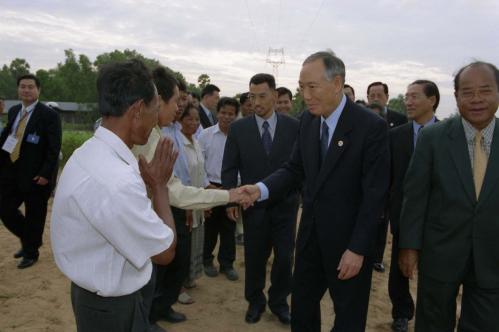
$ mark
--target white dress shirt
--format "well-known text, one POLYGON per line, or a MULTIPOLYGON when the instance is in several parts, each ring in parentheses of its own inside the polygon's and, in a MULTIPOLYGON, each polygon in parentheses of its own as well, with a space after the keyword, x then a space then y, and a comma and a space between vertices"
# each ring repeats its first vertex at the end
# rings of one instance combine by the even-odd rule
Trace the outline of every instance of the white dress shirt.
MULTIPOLYGON (((197 141, 194 137, 192 142, 184 135, 182 134, 183 138, 184 148, 189 169, 189 173, 192 186, 200 188, 204 188, 208 186, 209 182, 206 176, 204 165, 204 158, 200 147, 197 141)), ((204 221, 204 210, 198 210, 192 210, 193 222, 192 227, 195 228, 202 224, 204 221)))
MULTIPOLYGON (((169 192, 170 205, 182 209, 208 209, 220 205, 226 205, 229 201, 229 192, 225 190, 206 189, 183 185, 180 180, 173 173, 167 184, 169 192)), ((152 130, 147 143, 144 145, 135 145, 131 150, 137 159, 141 154, 149 162, 153 157, 158 143, 162 135, 161 131, 158 126, 152 130)))
POLYGON ((75 151, 67 163, 60 178, 52 210, 51 232, 52 248, 57 266, 67 277, 80 287, 104 297, 119 296, 130 294, 140 289, 150 280, 152 269, 151 257, 164 251, 172 244, 174 237, 172 230, 166 226, 153 209, 150 200, 147 196, 146 187, 140 175, 137 161, 131 151, 117 135, 102 126, 97 129, 94 136, 75 151))
POLYGON ((199 136, 198 141, 205 159, 205 169, 209 181, 214 183, 221 184, 221 171, 224 152, 225 145, 227 137, 220 129, 218 124, 215 125, 203 130, 199 136))

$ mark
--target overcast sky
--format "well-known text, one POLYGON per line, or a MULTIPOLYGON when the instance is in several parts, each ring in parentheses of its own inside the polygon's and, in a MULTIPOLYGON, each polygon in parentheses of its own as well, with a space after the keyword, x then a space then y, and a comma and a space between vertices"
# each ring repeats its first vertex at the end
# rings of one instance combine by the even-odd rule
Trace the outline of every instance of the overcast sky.
POLYGON ((141 53, 183 73, 190 82, 195 82, 199 74, 206 73, 211 77, 211 81, 222 89, 222 95, 233 95, 247 90, 249 78, 257 72, 273 72, 273 67, 266 62, 269 48, 284 48, 284 64, 278 67, 278 84, 296 90, 301 63, 306 56, 318 50, 331 49, 345 62, 347 70, 347 82, 355 88, 357 98, 365 99, 367 84, 379 80, 388 83, 392 97, 405 92, 407 84, 416 79, 429 79, 436 82, 442 94, 442 103, 437 111, 443 118, 456 110, 453 98, 452 77, 459 67, 475 59, 487 61, 499 66, 499 0, 454 1, 400 0, 363 1, 311 0, 213 0, 209 1, 193 0, 116 0, 98 1, 0 0, 0 64, 8 64, 17 57, 26 59, 34 70, 52 68, 64 59, 64 49, 72 48, 76 54, 82 53, 94 60, 97 55, 115 50, 134 49, 141 53))

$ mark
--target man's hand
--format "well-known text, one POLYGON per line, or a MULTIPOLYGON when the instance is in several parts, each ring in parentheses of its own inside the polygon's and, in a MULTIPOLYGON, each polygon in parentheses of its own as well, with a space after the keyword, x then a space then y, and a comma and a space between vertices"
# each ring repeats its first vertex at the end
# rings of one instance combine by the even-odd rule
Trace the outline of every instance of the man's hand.
POLYGON ((233 220, 236 223, 239 218, 239 207, 235 206, 237 207, 228 207, 226 210, 227 215, 229 219, 233 220))
POLYGON ((240 202, 240 203, 244 209, 246 209, 254 204, 254 202, 258 200, 260 198, 261 194, 259 187, 256 185, 246 185, 239 188, 242 192, 246 193, 247 197, 240 202))
POLYGON ((346 280, 356 276, 359 272, 363 264, 364 256, 355 253, 347 249, 344 253, 337 268, 339 272, 338 279, 342 280, 346 280))
POLYGON ((419 256, 419 252, 414 249, 399 249, 399 256, 398 263, 401 271, 404 276, 410 279, 413 279, 417 267, 419 256))
POLYGON ((157 190, 157 188, 165 188, 167 183, 171 176, 178 153, 173 147, 173 143, 170 139, 162 137, 157 144, 154 156, 150 162, 147 162, 143 156, 139 156, 139 167, 141 175, 145 183, 153 192, 157 190))
POLYGON ((46 178, 39 176, 35 176, 33 179, 37 185, 44 186, 48 184, 48 180, 46 178))

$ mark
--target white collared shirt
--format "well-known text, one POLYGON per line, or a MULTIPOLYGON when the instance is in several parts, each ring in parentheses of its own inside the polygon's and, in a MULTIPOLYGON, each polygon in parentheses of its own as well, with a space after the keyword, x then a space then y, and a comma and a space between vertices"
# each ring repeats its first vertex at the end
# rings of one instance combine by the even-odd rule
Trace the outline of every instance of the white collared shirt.
POLYGON ((221 171, 225 145, 227 137, 220 129, 219 124, 214 125, 214 126, 204 129, 199 136, 198 140, 205 159, 205 168, 209 182, 221 184, 221 171))
POLYGON ((273 111, 271 116, 267 119, 263 119, 265 118, 258 116, 255 112, 255 118, 261 137, 263 134, 263 124, 266 120, 269 125, 268 129, 271 136, 272 140, 274 139, 275 132, 277 124, 277 116, 275 111, 273 111))
POLYGON ((131 151, 117 135, 102 126, 97 129, 94 136, 73 153, 62 172, 53 204, 51 226, 51 240, 53 252, 57 266, 67 277, 80 287, 104 297, 119 296, 130 294, 140 289, 150 280, 152 269, 151 257, 164 251, 172 244, 174 237, 172 230, 166 226, 153 209, 138 168, 138 163, 131 151))
POLYGON ((21 108, 17 115, 13 125, 11 129, 11 134, 15 134, 19 125, 20 119, 21 121, 21 116, 23 112, 23 109, 26 113, 26 117, 27 117, 26 121, 26 125, 27 125, 29 121, 34 109, 38 103, 38 99, 36 101, 26 107, 22 104, 21 103, 21 108))

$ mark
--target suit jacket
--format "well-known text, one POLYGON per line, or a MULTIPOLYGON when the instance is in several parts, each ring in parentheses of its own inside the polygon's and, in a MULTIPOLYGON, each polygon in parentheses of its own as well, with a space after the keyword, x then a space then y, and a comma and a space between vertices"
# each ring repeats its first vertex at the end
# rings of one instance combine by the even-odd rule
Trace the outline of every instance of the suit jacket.
MULTIPOLYGON (((213 125, 210 120, 201 106, 200 105, 198 109, 201 125, 204 129, 205 128, 211 127, 213 125)), ((216 120, 215 118, 215 122, 216 124, 216 120)))
MULTIPOLYGON (((403 186, 404 180, 414 149, 414 133, 413 124, 412 121, 395 128, 389 130, 390 152, 391 159, 390 176, 389 205, 389 216, 392 234, 398 234, 400 214, 402 206, 403 194, 403 186)), ((435 123, 440 120, 435 119, 435 123)))
POLYGON ((406 116, 398 112, 387 109, 386 120, 390 128, 394 128, 402 125, 408 122, 408 120, 406 116))
POLYGON ((299 134, 289 161, 282 167, 262 182, 269 188, 270 198, 280 197, 292 187, 297 187, 303 182, 303 209, 297 241, 297 252, 303 249, 312 232, 316 232, 320 247, 327 257, 322 260, 328 265, 330 271, 335 271, 340 258, 346 249, 365 256, 373 256, 379 219, 382 213, 389 180, 389 162, 388 129, 385 121, 376 114, 352 102, 348 99, 330 143, 324 163, 320 166, 320 133, 321 119, 306 111, 302 117, 299 134))
POLYGON ((425 275, 444 282, 461 282, 471 257, 473 261, 478 287, 499 289, 499 203, 499 123, 496 119, 493 139, 485 177, 478 202, 476 199, 471 164, 461 117, 453 117, 427 128, 420 133, 416 149, 408 169, 404 186, 404 198, 400 222, 400 248, 408 248, 420 250, 420 272, 425 275))
MULTIPOLYGON (((49 181, 49 188, 53 187, 55 183, 62 138, 61 123, 60 117, 58 113, 39 101, 33 110, 23 136, 19 159, 13 165, 10 159, 10 154, 3 150, 0 150, 0 177, 15 177, 20 189, 24 191, 29 191, 33 183, 34 176, 41 176, 45 178, 49 181), (27 137, 31 134, 36 135, 40 138, 37 143, 28 142, 27 137)), ((23 105, 19 104, 12 107, 8 112, 8 122, 0 136, 0 147, 3 145, 10 133, 15 120, 23 105)))
MULTIPOLYGON (((238 186, 238 173, 240 174, 241 184, 253 184, 261 180, 280 167, 283 163, 287 161, 292 151, 293 143, 296 139, 299 127, 299 122, 295 119, 285 115, 280 114, 276 112, 277 121, 270 154, 268 156, 264 149, 259 129, 254 115, 235 121, 231 126, 228 134, 223 157, 221 179, 223 188, 233 188, 238 186)), ((291 198, 296 200, 298 190, 293 189, 287 192, 291 198)), ((268 202, 255 203, 255 207, 264 206, 275 203, 271 200, 268 202)))

